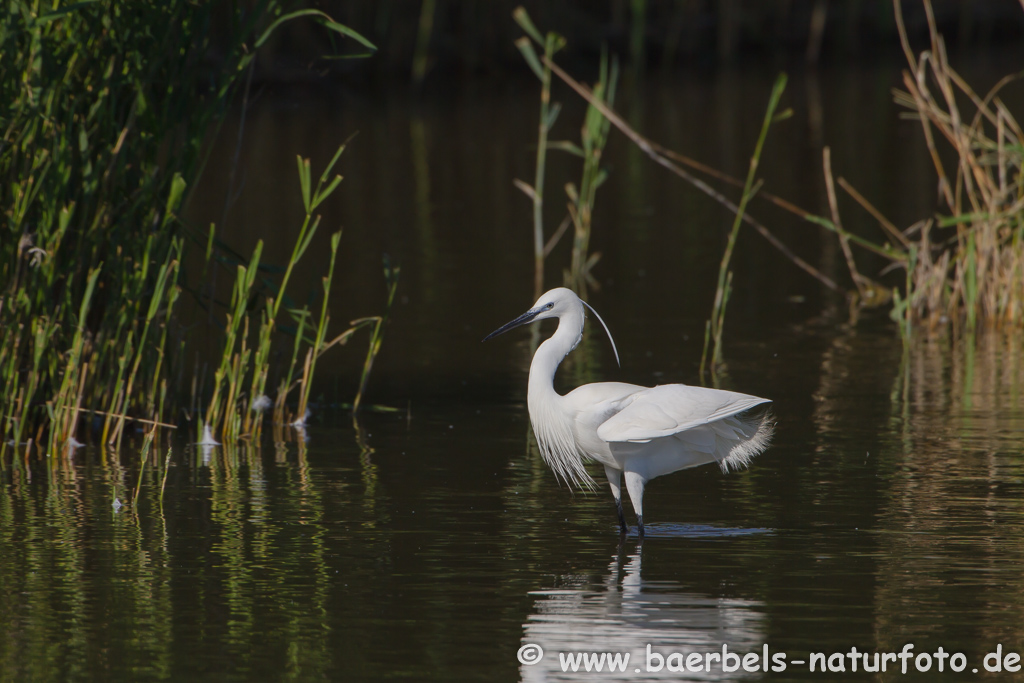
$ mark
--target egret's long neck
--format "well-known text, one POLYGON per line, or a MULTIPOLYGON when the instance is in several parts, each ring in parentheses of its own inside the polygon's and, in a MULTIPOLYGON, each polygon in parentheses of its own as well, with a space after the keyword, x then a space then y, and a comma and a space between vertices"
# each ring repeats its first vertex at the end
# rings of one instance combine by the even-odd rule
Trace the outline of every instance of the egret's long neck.
POLYGON ((554 389, 553 378, 560 362, 581 341, 584 318, 583 306, 579 304, 578 309, 560 315, 558 328, 554 334, 540 345, 535 354, 531 365, 527 395, 530 417, 542 456, 555 473, 568 483, 582 487, 592 488, 594 484, 584 465, 584 457, 578 445, 573 428, 573 415, 565 410, 563 399, 554 389))
POLYGON ((558 327, 553 335, 538 346, 530 368, 528 394, 530 398, 552 398, 558 395, 553 386, 554 376, 560 363, 568 353, 574 349, 581 339, 584 320, 582 305, 578 309, 560 316, 558 327))

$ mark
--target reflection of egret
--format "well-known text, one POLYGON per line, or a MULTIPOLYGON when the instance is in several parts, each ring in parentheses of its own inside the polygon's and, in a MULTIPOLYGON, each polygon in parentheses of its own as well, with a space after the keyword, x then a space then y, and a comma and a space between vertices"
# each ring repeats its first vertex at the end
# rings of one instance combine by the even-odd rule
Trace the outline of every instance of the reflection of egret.
MULTIPOLYGON (((645 483, 654 477, 716 461, 724 471, 744 466, 767 447, 773 430, 768 414, 769 400, 739 393, 675 384, 649 388, 625 383, 609 382, 586 384, 561 397, 553 388, 553 377, 562 359, 580 343, 585 316, 584 302, 567 288, 557 288, 544 293, 531 309, 486 337, 485 341, 517 326, 547 318, 559 318, 557 331, 538 347, 530 367, 527 407, 542 455, 549 466, 568 483, 591 487, 595 484, 583 465, 585 457, 603 464, 616 503, 621 530, 627 531, 621 503, 621 478, 623 473, 637 518, 639 536, 644 535, 642 501, 645 483)), ((599 315, 594 311, 606 332, 611 336, 599 315)))
POLYGON ((712 671, 671 671, 667 666, 657 671, 646 671, 647 646, 664 655, 671 653, 721 653, 723 643, 727 644, 730 652, 747 653, 760 651, 765 638, 761 603, 748 600, 716 597, 680 590, 677 584, 666 582, 646 582, 641 579, 642 556, 639 547, 636 554, 625 556, 621 552, 612 560, 602 586, 596 587, 531 592, 536 597, 534 612, 524 625, 523 644, 539 645, 545 653, 536 664, 521 666, 521 681, 582 680, 583 671, 563 671, 559 654, 586 652, 630 653, 624 671, 611 672, 606 669, 595 676, 608 681, 679 680, 733 680, 752 676, 741 669, 733 673, 713 664, 712 671))

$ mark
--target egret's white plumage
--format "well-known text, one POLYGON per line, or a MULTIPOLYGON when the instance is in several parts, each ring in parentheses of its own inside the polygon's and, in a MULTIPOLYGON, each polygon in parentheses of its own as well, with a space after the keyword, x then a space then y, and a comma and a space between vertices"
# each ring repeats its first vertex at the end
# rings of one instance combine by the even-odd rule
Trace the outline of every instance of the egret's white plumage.
POLYGON ((560 320, 555 333, 538 347, 531 364, 528 388, 528 410, 543 458, 558 476, 576 486, 593 488, 596 484, 584 467, 587 459, 602 463, 618 508, 620 524, 626 530, 621 505, 621 479, 623 474, 638 521, 639 534, 643 535, 642 490, 651 478, 716 461, 724 472, 748 465, 751 459, 767 448, 774 427, 768 413, 770 400, 733 392, 677 384, 648 387, 615 382, 585 384, 563 396, 554 391, 553 379, 559 363, 581 341, 586 303, 565 287, 546 292, 529 311, 484 338, 489 339, 517 326, 549 317, 560 320))

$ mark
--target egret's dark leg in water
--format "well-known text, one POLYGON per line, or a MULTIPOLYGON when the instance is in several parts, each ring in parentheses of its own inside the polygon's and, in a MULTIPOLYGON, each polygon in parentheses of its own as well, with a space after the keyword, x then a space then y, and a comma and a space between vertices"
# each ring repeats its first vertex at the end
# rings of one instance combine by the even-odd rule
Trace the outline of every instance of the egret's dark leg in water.
POLYGON ((616 505, 621 534, 624 535, 628 533, 628 527, 625 520, 621 499, 616 499, 616 505))
POLYGON ((638 538, 643 539, 645 535, 643 520, 642 514, 637 516, 638 528, 638 538))

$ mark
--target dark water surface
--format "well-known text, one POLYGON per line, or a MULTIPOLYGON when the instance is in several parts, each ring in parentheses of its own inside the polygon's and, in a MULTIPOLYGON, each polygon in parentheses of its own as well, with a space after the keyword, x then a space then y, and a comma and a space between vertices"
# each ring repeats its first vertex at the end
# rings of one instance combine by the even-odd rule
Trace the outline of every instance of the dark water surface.
MULTIPOLYGON (((899 659, 878 675, 832 653, 866 652, 963 653, 967 681, 989 651, 1024 652, 1024 351, 1019 337, 990 334, 963 343, 917 339, 906 352, 884 312, 868 312, 850 326, 846 307, 748 232, 741 236, 728 315, 723 387, 773 398, 778 422, 776 442, 748 471, 723 475, 713 466, 656 479, 646 491, 647 540, 619 539, 609 493, 576 494, 558 485, 532 445, 524 398, 532 335, 522 330, 483 345, 480 338, 533 303, 529 206, 511 179, 531 179, 536 87, 525 83, 473 83, 418 100, 406 94, 260 94, 247 118, 232 205, 223 221, 239 118, 223 127, 192 205, 193 222, 224 224, 223 237, 241 251, 264 238, 269 260, 283 259, 300 211, 293 156, 300 152, 322 165, 340 141, 360 130, 345 155, 342 190, 324 210, 324 234, 344 225, 333 319, 340 322, 379 311, 383 303, 382 252, 403 266, 398 299, 371 385, 371 401, 403 407, 401 414, 367 414, 358 425, 326 403, 350 399, 364 348, 360 340, 328 357, 308 439, 207 451, 174 440, 160 504, 166 441, 139 478, 138 448, 110 454, 88 445, 67 461, 7 460, 0 475, 0 680, 437 680, 901 680, 899 659), (722 652, 785 654, 786 671, 721 671, 648 671, 647 645, 658 655, 722 652), (558 653, 632 653, 624 673, 563 672, 558 653), (809 673, 812 651, 846 673, 809 673), (533 644, 546 652, 537 664, 520 664, 516 653, 533 644)), ((617 369, 605 339, 591 333, 562 368, 561 387, 594 380, 694 383, 728 214, 615 139, 607 154, 613 175, 599 193, 593 248, 603 253, 589 297, 616 335, 623 366, 617 369)), ((823 211, 820 144, 832 145, 834 167, 902 226, 933 213, 935 184, 914 122, 900 122, 889 97, 899 69, 879 65, 794 79, 786 96, 796 115, 771 133, 762 170, 768 189, 812 210, 823 211)), ((664 144, 741 175, 775 74, 767 71, 707 78, 652 78, 625 88, 620 107, 637 127, 664 144)), ((841 281, 844 263, 833 240, 759 204, 753 211, 808 260, 841 281)), ((549 171, 550 224, 561 219, 561 186, 578 173, 568 161, 555 158, 549 171)), ((556 137, 576 137, 582 108, 562 92, 566 105, 556 137)), ((327 257, 318 247, 300 277, 299 287, 317 287, 327 257)), ((871 220, 844 199, 847 228, 876 237, 871 220)), ((569 253, 562 247, 551 256, 548 284, 558 284, 569 253)), ((935 658, 917 680, 941 679, 935 658)), ((1004 72, 972 62, 990 80, 1004 72)), ((865 273, 884 266, 864 258, 865 273)))

